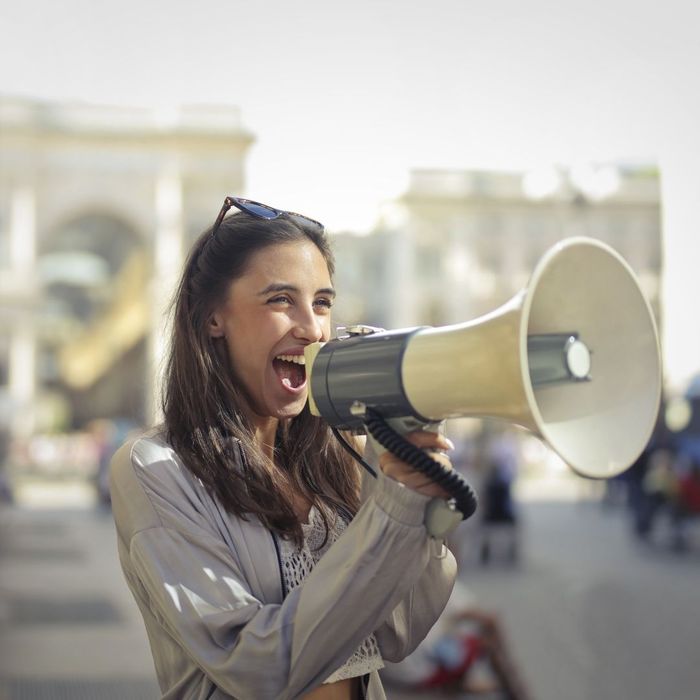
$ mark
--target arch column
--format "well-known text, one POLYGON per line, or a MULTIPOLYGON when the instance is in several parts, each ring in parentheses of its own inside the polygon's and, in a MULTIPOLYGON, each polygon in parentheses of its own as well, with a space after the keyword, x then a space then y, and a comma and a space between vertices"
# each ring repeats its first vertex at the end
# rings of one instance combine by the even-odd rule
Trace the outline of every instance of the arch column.
POLYGON ((9 337, 9 369, 8 384, 12 413, 10 429, 15 437, 28 437, 35 428, 37 388, 37 336, 35 318, 36 283, 35 270, 36 246, 36 195, 32 185, 17 185, 11 194, 9 225, 9 243, 10 271, 18 297, 17 312, 9 337))
POLYGON ((152 424, 162 421, 161 398, 162 379, 169 335, 168 308, 182 266, 184 241, 183 198, 183 188, 180 161, 175 155, 164 163, 157 176, 155 187, 155 205, 156 223, 153 247, 153 278, 151 283, 152 323, 149 340, 149 380, 152 391, 148 392, 147 418, 152 424))

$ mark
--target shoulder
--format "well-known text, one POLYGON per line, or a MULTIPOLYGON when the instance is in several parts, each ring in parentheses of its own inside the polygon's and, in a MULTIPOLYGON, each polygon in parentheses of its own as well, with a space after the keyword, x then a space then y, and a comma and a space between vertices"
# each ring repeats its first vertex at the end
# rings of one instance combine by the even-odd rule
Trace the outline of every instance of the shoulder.
POLYGON ((138 481, 144 486, 157 481, 165 481, 175 478, 182 470, 182 464, 177 454, 161 435, 142 435, 129 440, 116 451, 111 460, 110 471, 113 487, 121 482, 138 481))
POLYGON ((166 440, 162 433, 147 433, 136 437, 125 444, 124 447, 128 447, 130 458, 141 465, 146 465, 177 458, 174 450, 166 440))
POLYGON ((211 496, 200 480, 193 475, 173 448, 161 435, 147 435, 134 438, 123 445, 113 456, 110 467, 110 484, 115 521, 125 529, 124 534, 129 536, 141 530, 159 526, 172 527, 185 521, 202 522, 214 507, 211 496))

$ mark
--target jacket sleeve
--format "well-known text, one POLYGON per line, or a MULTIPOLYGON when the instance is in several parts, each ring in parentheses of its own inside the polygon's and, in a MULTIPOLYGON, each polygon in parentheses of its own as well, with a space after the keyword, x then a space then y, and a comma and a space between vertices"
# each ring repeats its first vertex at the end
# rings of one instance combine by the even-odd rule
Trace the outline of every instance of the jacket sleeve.
MULTIPOLYGON (((426 568, 405 596, 382 624, 374 633, 383 659, 390 662, 399 662, 415 650, 441 615, 451 595, 457 575, 457 564, 453 554, 442 541, 429 540, 429 555, 426 568)), ((378 481, 364 473, 362 483, 362 501, 369 500, 378 481)), ((365 458, 369 461, 381 477, 377 456, 371 446, 363 444, 365 458)))
POLYGON ((295 698, 319 685, 350 656, 363 640, 376 629, 376 620, 388 620, 379 632, 387 648, 401 655, 418 643, 420 630, 429 629, 443 603, 442 582, 437 597, 429 592, 428 572, 445 567, 423 525, 423 512, 428 499, 381 475, 374 490, 347 529, 300 586, 294 589, 281 604, 264 604, 252 594, 234 551, 223 539, 178 511, 178 504, 168 500, 167 494, 155 491, 145 494, 158 517, 131 534, 127 546, 131 574, 154 616, 169 635, 222 691, 239 698, 295 698), (420 619, 410 622, 415 611, 420 619))
POLYGON ((450 597, 456 577, 457 567, 455 557, 442 542, 434 541, 430 543, 430 554, 427 566, 418 580, 388 618, 374 633, 383 659, 392 662, 399 662, 415 650, 441 615, 450 597))
MULTIPOLYGON (((400 661, 410 654, 425 637, 442 613, 450 597, 457 576, 457 564, 453 554, 442 541, 428 538, 428 557, 426 566, 411 588, 382 624, 374 633, 384 661, 396 662, 400 661)), ((363 499, 369 499, 378 481, 364 476, 362 488, 363 499)), ((373 453, 369 452, 370 460, 373 453)), ((377 472, 381 473, 377 466, 377 472)))

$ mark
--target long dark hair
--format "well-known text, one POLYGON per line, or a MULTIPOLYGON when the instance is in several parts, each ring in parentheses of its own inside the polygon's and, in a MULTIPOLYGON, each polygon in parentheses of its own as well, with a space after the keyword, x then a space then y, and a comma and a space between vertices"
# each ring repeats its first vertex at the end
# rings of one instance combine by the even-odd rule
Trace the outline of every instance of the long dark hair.
POLYGON ((357 467, 340 446, 323 420, 311 415, 307 405, 299 415, 288 421, 280 422, 276 438, 274 463, 264 455, 255 440, 246 396, 238 384, 222 339, 210 337, 209 324, 212 314, 223 303, 232 281, 244 274, 251 256, 259 250, 281 243, 308 240, 315 244, 325 259, 331 278, 334 272, 334 259, 327 236, 321 229, 284 216, 271 220, 262 220, 241 211, 226 218, 213 238, 210 228, 196 240, 189 254, 173 303, 173 321, 171 347, 167 362, 163 400, 165 436, 188 468, 217 497, 228 511, 244 518, 253 515, 272 530, 300 544, 303 536, 300 522, 295 512, 293 494, 300 494, 318 508, 327 527, 332 514, 344 510, 354 514, 359 506, 359 476, 357 467))

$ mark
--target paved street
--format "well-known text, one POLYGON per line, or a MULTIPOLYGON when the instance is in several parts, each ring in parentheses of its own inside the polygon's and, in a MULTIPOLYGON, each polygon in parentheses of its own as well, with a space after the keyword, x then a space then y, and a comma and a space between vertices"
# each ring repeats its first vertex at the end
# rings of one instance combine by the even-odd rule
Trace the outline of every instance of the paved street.
POLYGON ((626 514, 621 510, 605 511, 599 503, 530 503, 524 511, 524 553, 521 567, 509 573, 506 568, 463 566, 462 576, 484 605, 499 612, 534 700, 689 700, 700 697, 700 668, 697 651, 700 646, 700 618, 697 613, 700 598, 700 541, 694 540, 694 550, 684 555, 672 552, 662 532, 653 547, 642 546, 630 536, 626 514))
MULTIPOLYGON (((497 557, 486 567, 477 562, 477 532, 473 524, 463 525, 461 577, 484 607, 499 613, 518 664, 534 700, 692 700, 699 696, 700 668, 697 657, 700 646, 700 547, 683 556, 672 552, 661 542, 649 549, 631 540, 624 514, 620 508, 606 510, 597 502, 528 502, 524 505, 521 563, 515 567, 497 557)), ((152 700, 158 697, 148 647, 137 610, 120 576, 110 515, 91 508, 35 509, 0 506, 0 700, 46 700, 75 698, 152 700)), ((434 697, 389 691, 390 700, 434 697)))
POLYGON ((0 671, 0 700, 107 699, 153 700, 159 696, 153 677, 149 651, 138 612, 123 582, 116 557, 111 515, 90 510, 5 510, 0 510, 0 671))

